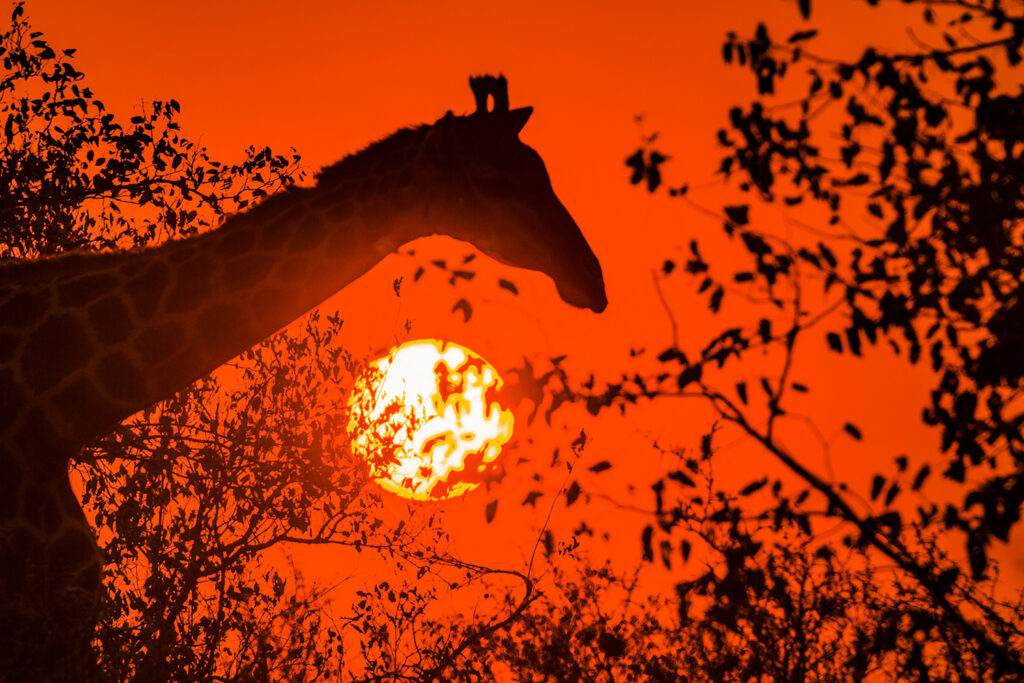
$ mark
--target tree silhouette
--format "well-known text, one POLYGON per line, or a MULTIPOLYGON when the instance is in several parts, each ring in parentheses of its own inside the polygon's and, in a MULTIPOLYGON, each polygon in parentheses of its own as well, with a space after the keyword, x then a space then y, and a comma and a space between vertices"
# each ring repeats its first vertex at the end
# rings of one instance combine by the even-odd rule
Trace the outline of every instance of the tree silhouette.
MULTIPOLYGON (((1024 172, 1024 91, 1018 86, 1024 19, 1017 3, 920 0, 921 26, 913 26, 916 48, 892 53, 868 44, 852 62, 820 54, 812 27, 777 41, 762 22, 748 39, 730 32, 723 46, 722 59, 754 74, 757 92, 751 104, 734 106, 717 138, 723 152, 717 174, 744 198, 715 212, 743 267, 707 261, 695 236, 685 264, 665 263, 663 277, 690 275, 712 314, 729 308, 750 321, 713 335, 692 360, 684 349, 668 349, 658 359, 670 371, 642 386, 626 379, 595 398, 609 403, 657 393, 690 396, 708 401, 721 418, 768 451, 800 484, 797 494, 788 493, 781 479, 755 479, 741 493, 754 502, 769 483, 774 502, 755 517, 778 528, 789 523, 810 535, 814 517, 844 521, 846 547, 871 549, 871 558, 894 563, 899 571, 887 590, 914 594, 891 635, 878 626, 871 636, 898 655, 895 673, 922 680, 948 680, 964 657, 974 658, 962 676, 1014 681, 1024 674, 1019 609, 982 596, 978 582, 996 581, 987 552, 994 538, 1006 543, 1024 502, 1022 435, 1021 273, 1024 269, 1022 179, 1024 172), (915 508, 902 503, 901 492, 922 490, 933 465, 896 457, 894 472, 878 472, 866 497, 809 467, 803 454, 789 451, 778 438, 778 425, 790 417, 787 398, 814 390, 793 376, 794 354, 819 340, 834 353, 861 355, 867 345, 886 344, 909 363, 930 362, 936 384, 921 419, 941 432, 944 479, 960 487, 962 499, 941 506, 927 500, 915 508), (923 655, 899 651, 899 641, 918 628, 938 628, 950 649, 926 655, 918 670, 906 669, 923 655), (770 204, 788 207, 793 236, 774 229, 764 217, 770 204), (940 549, 942 538, 962 537, 966 568, 940 549)), ((668 156, 646 143, 625 161, 632 170, 630 181, 703 209, 687 187, 665 181, 668 156)), ((723 554, 727 579, 746 589, 766 585, 763 575, 751 576, 747 563, 760 554, 756 544, 723 554)), ((658 504, 664 532, 684 526, 684 502, 663 500, 660 482, 658 504)), ((707 576, 704 583, 686 583, 686 592, 721 597, 722 578, 707 576)), ((718 605, 703 618, 734 623, 744 609, 718 605)), ((754 508, 751 502, 720 514, 730 530, 754 508)), ((859 442, 862 429, 847 421, 846 435, 859 442)), ((790 680, 762 666, 748 672, 790 680)), ((811 18, 811 2, 800 2, 800 12, 811 18)), ((858 679, 859 665, 845 674, 858 679)), ((650 546, 654 527, 642 539, 650 546)))

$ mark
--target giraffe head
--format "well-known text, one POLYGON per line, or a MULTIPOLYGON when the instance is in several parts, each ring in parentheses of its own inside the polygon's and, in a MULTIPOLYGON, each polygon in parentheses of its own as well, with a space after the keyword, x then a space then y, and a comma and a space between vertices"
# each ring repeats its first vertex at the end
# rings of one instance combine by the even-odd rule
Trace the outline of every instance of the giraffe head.
POLYGON ((492 258, 509 265, 543 272, 552 278, 562 299, 571 305, 601 312, 607 304, 601 265, 574 220, 553 191, 546 168, 538 153, 519 139, 519 134, 533 110, 529 107, 509 110, 506 80, 489 76, 469 79, 477 101, 477 111, 464 117, 448 113, 429 128, 425 140, 424 162, 435 181, 431 206, 441 208, 451 236, 470 242, 492 258), (494 109, 487 108, 489 96, 493 97, 494 109))

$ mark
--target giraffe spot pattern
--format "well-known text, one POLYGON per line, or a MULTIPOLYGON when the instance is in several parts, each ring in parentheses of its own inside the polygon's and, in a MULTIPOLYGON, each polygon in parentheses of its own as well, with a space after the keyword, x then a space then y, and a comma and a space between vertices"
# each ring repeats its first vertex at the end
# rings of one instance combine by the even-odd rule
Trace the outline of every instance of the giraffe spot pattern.
POLYGON ((224 267, 222 275, 222 282, 228 291, 235 292, 248 289, 265 279, 268 275, 273 264, 273 259, 269 254, 253 253, 236 259, 227 263, 224 267))
POLYGON ((83 533, 83 529, 70 527, 51 545, 55 563, 60 566, 77 568, 84 564, 93 561, 96 556, 96 545, 90 534, 83 533))
POLYGON ((62 526, 64 517, 58 504, 49 488, 37 484, 26 487, 22 490, 20 512, 22 519, 31 522, 35 531, 45 538, 53 536, 62 526))
MULTIPOLYGON (((23 476, 22 467, 18 460, 7 448, 0 446, 0 468, 4 473, 5 484, 10 490, 15 492, 21 489, 23 476)), ((18 513, 18 500, 16 495, 1 495, 0 500, 0 522, 11 519, 18 513)))
POLYGON ((97 365, 96 371, 100 384, 108 395, 117 401, 134 406, 147 399, 146 379, 130 358, 120 350, 118 350, 103 357, 97 365))
POLYGON ((214 247, 215 254, 225 257, 229 257, 249 251, 252 247, 255 241, 256 234, 254 230, 234 228, 235 229, 228 229, 216 243, 214 247))
POLYGON ((314 194, 308 206, 312 210, 316 212, 321 212, 335 205, 339 200, 343 200, 348 197, 348 193, 338 196, 334 193, 319 188, 314 194))
POLYGON ((378 177, 371 176, 361 181, 358 187, 358 192, 360 196, 366 198, 371 197, 377 192, 379 181, 378 177))
POLYGON ((388 173, 382 176, 381 176, 378 188, 378 192, 389 194, 397 184, 397 173, 388 173))
POLYGON ((145 328, 136 338, 134 344, 141 360, 144 365, 154 365, 163 360, 179 349, 186 339, 186 333, 183 324, 173 322, 145 328))
POLYGON ((118 278, 109 273, 95 273, 70 280, 61 284, 57 288, 57 302, 59 306, 67 308, 79 307, 89 303, 117 288, 119 284, 118 278))
POLYGON ((130 301, 135 312, 141 319, 147 319, 155 313, 170 281, 170 272, 168 266, 159 261, 154 261, 139 275, 132 280, 130 285, 127 289, 130 301))
POLYGON ((396 174, 395 179, 396 187, 408 187, 412 182, 414 178, 414 171, 410 168, 403 168, 396 174))
POLYGON ((0 556, 8 557, 13 556, 23 558, 23 562, 10 562, 0 563, 0 596, 12 596, 25 593, 30 566, 29 558, 33 556, 32 550, 39 544, 34 534, 22 526, 17 526, 6 531, 0 538, 0 556))
POLYGON ((176 264, 180 264, 186 262, 196 256, 199 250, 196 246, 188 242, 182 241, 177 241, 170 243, 174 248, 169 251, 169 262, 176 264))
POLYGON ((292 252, 305 252, 313 250, 321 244, 327 236, 328 232, 326 222, 317 213, 306 212, 300 221, 297 221, 297 226, 293 233, 289 247, 292 252))
POLYGON ((275 317, 286 315, 288 311, 292 308, 292 302, 294 298, 294 293, 286 289, 277 287, 270 287, 261 289, 253 293, 253 302, 255 307, 269 315, 275 317))
POLYGON ((75 379, 59 390, 52 400, 54 406, 64 419, 71 431, 69 435, 79 441, 98 436, 92 432, 96 425, 115 425, 121 411, 99 391, 93 379, 88 376, 82 376, 75 379))
POLYGON ((406 164, 406 160, 404 154, 400 153, 393 153, 382 158, 373 168, 373 173, 377 175, 382 175, 394 170, 406 164))
POLYGON ((70 375, 87 363, 93 350, 93 345, 82 324, 76 316, 66 313, 50 316, 31 335, 21 359, 21 370, 29 390, 36 393, 42 393, 54 387, 61 379, 70 375))
POLYGON ((122 341, 130 335, 133 327, 132 314, 126 306, 123 300, 117 295, 109 295, 92 304, 86 311, 96 338, 101 344, 112 345, 122 341))
POLYGON ((270 251, 276 251, 283 247, 288 241, 291 236, 292 231, 292 227, 290 223, 286 221, 282 221, 262 231, 261 247, 270 251))
POLYGON ((164 306, 164 311, 172 314, 181 313, 194 309, 197 302, 207 298, 212 294, 211 274, 209 265, 205 259, 199 258, 194 258, 189 261, 180 265, 175 275, 175 283, 169 293, 164 306))
POLYGON ((347 200, 338 202, 327 211, 327 217, 330 221, 337 222, 342 222, 351 218, 354 213, 354 207, 352 202, 347 200))
POLYGON ((17 382, 13 370, 9 367, 0 367, 0 419, 5 428, 10 428, 11 420, 28 404, 28 398, 22 386, 17 382))
POLYGON ((58 433, 55 426, 44 412, 36 406, 24 412, 15 438, 22 452, 38 454, 33 460, 33 468, 37 476, 48 477, 67 476, 67 458, 70 454, 68 444, 58 433))
POLYGON ((306 272, 308 265, 307 259, 301 256, 293 256, 282 261, 278 265, 275 271, 275 277, 281 281, 286 282, 293 282, 306 272))
POLYGON ((123 277, 130 279, 136 277, 146 267, 146 261, 140 258, 135 258, 128 260, 120 266, 119 271, 123 277))
POLYGON ((408 210, 413 206, 417 197, 412 191, 403 189, 396 189, 390 195, 392 198, 390 204, 395 211, 400 213, 408 210))
POLYGON ((235 307, 222 303, 218 303, 201 312, 197 320, 197 333, 209 341, 210 347, 221 348, 230 345, 233 340, 244 338, 249 326, 247 321, 235 307))
POLYGON ((386 222, 391 216, 392 212, 392 208, 390 204, 382 202, 371 202, 361 205, 360 216, 364 223, 375 225, 386 222))
POLYGON ((34 324, 42 318, 50 306, 51 290, 47 287, 28 287, 19 291, 0 303, 0 325, 7 327, 24 329, 34 324))
POLYGON ((0 331, 0 363, 7 363, 14 359, 22 339, 22 335, 12 332, 0 331))

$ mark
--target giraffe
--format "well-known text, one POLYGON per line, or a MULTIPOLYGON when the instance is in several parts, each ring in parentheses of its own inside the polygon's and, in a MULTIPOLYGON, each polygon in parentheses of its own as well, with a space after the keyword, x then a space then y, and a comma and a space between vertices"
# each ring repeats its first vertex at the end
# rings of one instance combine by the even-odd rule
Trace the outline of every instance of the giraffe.
POLYGON ((403 129, 319 172, 314 187, 289 188, 249 210, 229 217, 215 231, 146 249, 107 253, 78 253, 0 267, 0 680, 21 680, 23 672, 32 672, 32 680, 85 680, 94 666, 90 643, 101 605, 102 552, 69 482, 69 461, 87 444, 139 410, 183 388, 286 325, 362 275, 383 258, 415 238, 440 233, 468 242, 499 262, 548 274, 566 304, 599 312, 607 305, 601 266, 570 214, 555 195, 541 157, 518 137, 533 108, 509 109, 505 77, 470 78, 478 109, 467 115, 448 113, 432 124, 403 129))

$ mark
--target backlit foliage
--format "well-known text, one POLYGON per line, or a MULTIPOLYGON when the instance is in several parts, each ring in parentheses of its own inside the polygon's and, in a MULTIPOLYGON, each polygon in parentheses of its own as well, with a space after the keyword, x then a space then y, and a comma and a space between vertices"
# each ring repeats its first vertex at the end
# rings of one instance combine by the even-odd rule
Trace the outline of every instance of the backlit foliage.
MULTIPOLYGON (((1024 9, 1017 1, 902 2, 920 11, 911 49, 893 52, 866 43, 853 60, 831 58, 812 24, 780 41, 763 22, 750 35, 728 34, 721 58, 754 75, 754 101, 733 107, 717 139, 723 152, 717 173, 738 198, 717 212, 739 268, 704 258, 701 236, 691 236, 686 262, 665 261, 662 277, 692 277, 712 315, 725 311, 747 322, 723 329, 696 350, 672 347, 659 356, 667 373, 611 387, 599 398, 608 403, 662 392, 706 400, 723 420, 766 450, 799 485, 757 476, 739 493, 750 502, 721 509, 719 521, 733 534, 740 520, 753 518, 808 535, 840 521, 841 549, 866 549, 867 562, 895 564, 893 576, 875 573, 870 582, 890 604, 879 607, 883 621, 862 620, 860 639, 893 658, 883 670, 906 680, 1017 680, 1024 675, 1020 605, 996 598, 1007 591, 988 555, 993 542, 1007 542, 1024 500, 1021 274, 1024 270, 1024 155, 1024 91, 1020 90, 1024 9), (933 370, 934 388, 921 419, 939 431, 942 452, 921 463, 893 453, 891 470, 875 474, 869 491, 856 491, 809 466, 807 454, 789 451, 778 435, 796 395, 815 391, 812 382, 793 375, 795 353, 811 344, 860 358, 869 346, 884 345, 912 365, 925 360, 933 370), (926 484, 936 469, 958 493, 950 500, 928 498, 926 484), (780 207, 784 231, 769 221, 772 205, 780 207)), ((652 560, 656 533, 684 529, 692 511, 685 485, 692 473, 683 468, 656 486, 659 524, 648 528, 643 541, 652 560)), ((668 156, 646 144, 627 160, 633 181, 698 207, 699 197, 688 186, 667 183, 668 156)), ((759 543, 724 554, 725 578, 739 595, 765 583, 759 543)), ((721 598, 722 573, 684 584, 687 593, 721 598)), ((715 623, 734 623, 750 604, 745 600, 714 607, 715 623)), ((855 443, 865 437, 860 427, 847 421, 844 434, 855 443)), ((880 22, 894 7, 869 0, 880 22)), ((845 674, 857 680, 864 670, 852 661, 845 674)), ((811 2, 798 3, 804 17, 813 17, 811 2)))

